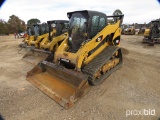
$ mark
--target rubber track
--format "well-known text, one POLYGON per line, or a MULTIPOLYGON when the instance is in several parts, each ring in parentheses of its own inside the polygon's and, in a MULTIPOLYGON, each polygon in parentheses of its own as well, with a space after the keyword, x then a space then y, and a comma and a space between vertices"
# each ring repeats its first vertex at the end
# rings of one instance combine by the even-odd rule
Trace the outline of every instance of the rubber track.
MULTIPOLYGON (((94 81, 95 82, 97 83, 95 84, 99 84, 98 81, 98 80, 93 81, 94 75, 103 65, 107 62, 118 49, 121 49, 115 46, 109 46, 104 50, 94 59, 87 65, 82 69, 82 72, 88 75, 89 75, 90 81, 91 83, 95 85, 94 81)), ((107 76, 106 75, 102 75, 104 79, 104 76, 106 76, 106 77, 111 74, 114 70, 110 71, 109 70, 110 74, 109 72, 107 76)), ((117 69, 119 64, 117 66, 112 69, 117 69)), ((121 60, 120 62, 122 62, 121 60)), ((100 81, 102 81, 101 79, 100 81)))

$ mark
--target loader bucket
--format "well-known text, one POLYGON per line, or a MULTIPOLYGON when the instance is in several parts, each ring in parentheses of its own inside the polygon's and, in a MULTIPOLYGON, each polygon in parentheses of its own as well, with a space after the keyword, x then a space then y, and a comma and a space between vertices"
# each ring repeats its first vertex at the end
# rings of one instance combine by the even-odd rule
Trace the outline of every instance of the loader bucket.
POLYGON ((46 59, 49 55, 49 54, 52 52, 38 49, 33 49, 35 48, 28 50, 28 52, 23 56, 23 60, 33 64, 36 65, 41 61, 46 59))
POLYGON ((20 46, 18 47, 22 48, 26 48, 27 44, 28 43, 22 43, 18 45, 20 46))
POLYGON ((29 81, 38 88, 45 93, 54 100, 65 108, 68 109, 73 106, 75 102, 88 92, 89 88, 89 85, 87 80, 88 78, 89 77, 81 73, 78 73, 72 70, 69 70, 61 66, 58 66, 53 63, 45 61, 42 61, 42 62, 27 73, 27 80, 29 81))

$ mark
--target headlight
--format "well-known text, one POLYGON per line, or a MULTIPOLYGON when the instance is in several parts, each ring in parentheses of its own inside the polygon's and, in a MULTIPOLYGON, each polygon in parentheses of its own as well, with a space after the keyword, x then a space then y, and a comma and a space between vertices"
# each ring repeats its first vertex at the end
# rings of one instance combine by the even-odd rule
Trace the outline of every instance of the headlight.
POLYGON ((56 24, 53 24, 50 26, 55 27, 56 27, 56 24))

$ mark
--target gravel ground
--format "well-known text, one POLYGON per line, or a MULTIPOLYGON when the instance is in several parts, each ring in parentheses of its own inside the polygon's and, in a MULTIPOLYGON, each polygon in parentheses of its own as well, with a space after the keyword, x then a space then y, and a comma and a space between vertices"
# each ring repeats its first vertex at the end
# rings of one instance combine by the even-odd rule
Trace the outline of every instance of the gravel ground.
POLYGON ((77 102, 76 102, 75 106, 68 110, 67 110, 62 107, 49 97, 43 93, 26 80, 26 73, 34 67, 34 65, 30 63, 23 60, 22 58, 25 52, 26 51, 21 51, 18 54, 19 47, 17 46, 21 43, 22 39, 14 39, 14 36, 0 36, 0 102, 0 114, 4 119, 9 120, 45 120, 88 120, 156 120, 160 119, 160 64, 160 45, 156 45, 152 47, 146 45, 141 43, 143 36, 129 35, 122 36, 121 45, 123 52, 123 64, 122 68, 116 71, 111 75, 100 85, 96 86, 92 86, 90 91, 82 98, 77 102), (150 110, 153 115, 138 115, 143 109, 150 110))

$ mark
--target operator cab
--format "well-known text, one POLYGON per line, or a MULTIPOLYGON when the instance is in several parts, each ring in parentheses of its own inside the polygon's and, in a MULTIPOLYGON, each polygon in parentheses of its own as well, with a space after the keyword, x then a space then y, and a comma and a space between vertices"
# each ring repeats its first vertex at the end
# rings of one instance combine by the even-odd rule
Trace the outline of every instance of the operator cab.
POLYGON ((27 26, 27 34, 30 36, 32 36, 31 27, 29 26, 27 26))
POLYGON ((41 35, 45 34, 49 32, 49 29, 47 23, 43 23, 41 24, 34 24, 32 28, 32 32, 33 30, 32 34, 34 35, 35 39, 36 40, 39 35, 41 35))
POLYGON ((151 21, 152 27, 151 25, 150 36, 152 38, 159 38, 160 36, 160 21, 158 20, 153 20, 155 21, 151 21))
POLYGON ((35 35, 35 33, 34 29, 35 25, 31 25, 33 26, 29 27, 28 32, 29 32, 29 36, 31 36, 35 35))
POLYGON ((49 28, 47 23, 43 22, 45 23, 43 23, 39 25, 39 34, 41 35, 45 34, 49 32, 49 28))
POLYGON ((47 21, 49 28, 49 40, 53 40, 52 39, 54 35, 51 35, 51 30, 52 32, 54 28, 56 31, 55 37, 56 36, 58 36, 68 31, 69 23, 69 21, 67 20, 50 20, 52 21, 47 21))
POLYGON ((106 14, 99 12, 95 11, 91 11, 85 10, 83 11, 79 11, 71 12, 67 13, 67 15, 69 19, 69 32, 68 30, 69 36, 69 45, 70 47, 69 52, 77 52, 81 45, 81 44, 87 40, 91 39, 107 25, 107 18, 106 14))

